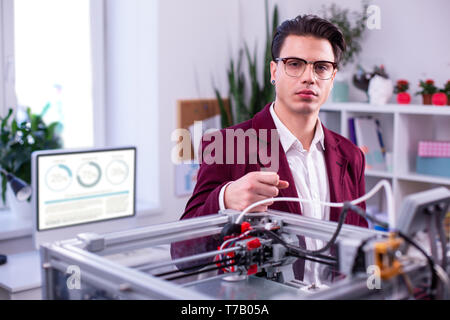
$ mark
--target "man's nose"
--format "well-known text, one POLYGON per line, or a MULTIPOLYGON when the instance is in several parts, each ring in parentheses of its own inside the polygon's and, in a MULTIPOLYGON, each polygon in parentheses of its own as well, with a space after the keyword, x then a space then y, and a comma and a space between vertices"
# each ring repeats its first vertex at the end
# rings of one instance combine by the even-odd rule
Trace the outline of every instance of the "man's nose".
POLYGON ((306 83, 313 84, 315 81, 314 69, 314 65, 309 63, 305 67, 305 69, 303 73, 300 78, 300 80, 302 83, 306 83))

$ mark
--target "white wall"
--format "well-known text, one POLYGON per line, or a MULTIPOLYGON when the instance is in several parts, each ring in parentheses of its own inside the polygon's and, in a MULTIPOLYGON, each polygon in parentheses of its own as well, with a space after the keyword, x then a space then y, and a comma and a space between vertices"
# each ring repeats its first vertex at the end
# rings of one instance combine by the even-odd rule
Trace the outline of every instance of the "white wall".
POLYGON ((172 148, 176 145, 171 141, 171 133, 176 127, 176 100, 183 99, 215 98, 212 83, 213 79, 224 95, 227 91, 226 72, 230 58, 237 49, 237 42, 239 31, 238 0, 221 1, 201 0, 182 1, 178 0, 165 0, 160 2, 159 13, 159 47, 158 51, 159 59, 159 92, 158 97, 160 146, 159 150, 160 168, 160 178, 159 183, 164 219, 168 221, 177 220, 183 212, 188 197, 178 198, 174 196, 174 166, 170 160, 172 148))
POLYGON ((158 102, 158 63, 157 50, 158 28, 158 11, 157 0, 107 0, 105 14, 106 28, 106 47, 105 51, 106 71, 106 100, 105 104, 106 122, 106 144, 114 146, 133 145, 137 146, 137 200, 139 204, 143 202, 155 205, 159 200, 160 190, 157 182, 159 178, 159 166, 160 161, 157 148, 160 139, 158 127, 158 119, 159 111, 156 106, 158 102))
MULTIPOLYGON (((107 71, 107 130, 108 142, 118 144, 137 144, 139 149, 139 166, 140 196, 155 201, 159 199, 162 215, 154 218, 153 223, 178 219, 182 213, 188 198, 178 198, 174 196, 174 167, 170 159, 172 147, 171 134, 176 126, 176 102, 180 99, 214 98, 212 80, 225 94, 228 90, 226 71, 231 55, 235 58, 245 39, 251 48, 258 43, 258 57, 262 59, 265 41, 264 0, 232 0, 228 1, 194 0, 150 0, 107 0, 107 71)), ((419 78, 434 78, 439 86, 446 81, 450 72, 448 32, 450 23, 446 16, 450 10, 450 2, 446 0, 420 1, 396 0, 373 0, 381 9, 381 30, 368 31, 359 60, 367 69, 376 64, 384 64, 392 79, 407 78, 413 87, 410 92, 415 93, 419 78)), ((276 2, 280 10, 280 21, 307 13, 319 13, 322 5, 331 1, 317 0, 269 0, 269 8, 276 2)), ((342 0, 338 4, 353 9, 361 9, 360 0, 342 0)), ((357 89, 351 87, 350 98, 359 101, 364 101, 365 95, 357 89)), ((413 97, 413 102, 421 103, 419 97, 413 97)))
MULTIPOLYGON (((412 103, 421 103, 421 97, 412 95, 418 90, 419 79, 432 78, 440 88, 450 78, 450 43, 448 33, 450 29, 450 20, 448 16, 450 9, 450 1, 446 0, 416 1, 402 0, 372 0, 367 3, 379 6, 381 15, 381 30, 367 30, 364 38, 361 42, 363 49, 358 59, 354 64, 347 66, 346 70, 354 73, 358 62, 368 71, 372 71, 374 65, 383 64, 390 77, 395 81, 401 78, 409 80, 412 103)), ((269 0, 270 11, 274 4, 278 5, 280 13, 280 22, 293 18, 300 14, 320 14, 323 4, 328 5, 335 2, 341 7, 361 11, 361 0, 342 0, 338 2, 325 0, 269 0)), ((240 14, 242 18, 242 38, 252 46, 256 38, 259 43, 263 43, 265 38, 264 23, 262 19, 250 19, 244 17, 258 17, 264 14, 264 1, 256 0, 245 0, 240 3, 240 14)), ((350 90, 350 101, 365 101, 367 95, 351 85, 350 90)), ((390 102, 395 102, 394 95, 390 102)))
POLYGON ((179 99, 213 98, 214 94, 212 83, 213 79, 220 90, 226 92, 226 69, 229 59, 237 45, 238 25, 238 0, 224 1, 196 0, 185 1, 175 0, 106 0, 106 9, 106 145, 123 145, 130 144, 138 146, 138 201, 158 203, 161 214, 149 219, 151 223, 155 223, 176 220, 182 215, 187 198, 176 198, 174 194, 174 166, 171 161, 171 151, 175 145, 171 140, 172 131, 176 129, 176 104, 179 99))

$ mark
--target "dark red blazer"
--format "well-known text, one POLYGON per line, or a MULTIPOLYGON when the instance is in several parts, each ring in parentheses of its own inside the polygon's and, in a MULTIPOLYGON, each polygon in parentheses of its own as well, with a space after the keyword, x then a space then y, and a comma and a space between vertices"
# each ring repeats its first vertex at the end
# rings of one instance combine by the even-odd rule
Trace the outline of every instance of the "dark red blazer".
MULTIPOLYGON (((192 196, 187 203, 185 211, 180 219, 185 219, 213 214, 217 214, 219 210, 219 194, 222 187, 228 182, 237 180, 246 174, 253 171, 259 171, 264 167, 273 167, 271 163, 267 164, 263 161, 259 161, 259 145, 255 151, 246 139, 244 164, 226 164, 226 147, 221 156, 222 164, 211 164, 201 163, 197 178, 197 182, 192 196), (256 152, 258 161, 252 164, 249 156, 256 152)), ((358 198, 365 194, 365 181, 364 177, 365 159, 361 150, 346 138, 323 127, 324 133, 325 159, 329 182, 331 202, 343 202, 358 198)), ((220 243, 218 237, 213 236, 179 242, 171 245, 171 252, 173 259, 197 253, 215 250, 220 243)), ((270 112, 270 103, 263 110, 256 114, 254 118, 230 128, 237 130, 241 128, 244 132, 252 127, 256 132, 260 129, 267 129, 269 133, 267 139, 262 145, 271 150, 271 139, 270 130, 276 128, 270 112)), ((278 138, 278 173, 281 180, 289 181, 289 187, 279 192, 279 197, 298 197, 294 180, 281 143, 278 138)), ((270 209, 301 215, 300 203, 296 202, 275 202, 270 209)), ((368 227, 367 221, 350 210, 344 223, 364 227, 368 227)), ((296 279, 302 280, 304 272, 304 260, 298 259, 294 264, 293 268, 296 279)), ((221 130, 224 145, 231 142, 234 149, 234 163, 237 163, 237 147, 236 140, 232 141, 227 140, 225 130, 221 130)), ((341 212, 341 208, 330 208, 330 221, 338 221, 341 212)), ((206 150, 207 146, 214 141, 214 137, 209 141, 202 140, 202 150, 206 150)), ((299 237, 299 245, 305 249, 304 237, 299 237)), ((339 275, 332 268, 330 272, 332 279, 339 275)), ((365 203, 361 203, 360 207, 365 208, 365 203)), ((269 159, 272 156, 269 151, 269 159)), ((335 253, 333 248, 331 254, 335 253)))
MULTIPOLYGON (((349 140, 338 134, 323 127, 325 151, 324 153, 329 182, 331 202, 343 202, 358 198, 365 194, 365 181, 364 177, 365 161, 363 152, 349 140)), ((222 187, 227 183, 238 179, 251 171, 260 171, 262 167, 266 167, 270 164, 263 165, 259 160, 256 164, 249 163, 249 156, 253 151, 247 140, 246 149, 246 160, 244 164, 226 164, 226 147, 223 152, 223 164, 210 164, 202 163, 198 172, 197 181, 193 194, 187 203, 185 211, 181 219, 203 216, 218 213, 219 209, 219 194, 222 187)), ((267 129, 269 134, 266 144, 269 151, 271 150, 270 130, 276 128, 270 112, 270 104, 249 120, 228 129, 241 129, 245 131, 252 128, 257 132, 261 129, 267 129)), ((294 180, 289 167, 286 156, 279 141, 279 156, 278 173, 281 179, 289 182, 289 188, 280 191, 279 197, 298 197, 294 180)), ((301 215, 300 203, 295 202, 276 202, 268 208, 301 215)), ((346 218, 345 223, 363 227, 368 227, 367 221, 355 213, 350 211, 346 218)), ((338 221, 341 208, 330 208, 330 221, 338 221)), ((224 143, 234 143, 237 141, 226 141, 225 130, 221 130, 224 143)), ((201 151, 205 149, 213 140, 211 141, 203 141, 201 151)), ((365 202, 359 205, 365 210, 365 202)), ((236 145, 234 155, 237 155, 236 145)))

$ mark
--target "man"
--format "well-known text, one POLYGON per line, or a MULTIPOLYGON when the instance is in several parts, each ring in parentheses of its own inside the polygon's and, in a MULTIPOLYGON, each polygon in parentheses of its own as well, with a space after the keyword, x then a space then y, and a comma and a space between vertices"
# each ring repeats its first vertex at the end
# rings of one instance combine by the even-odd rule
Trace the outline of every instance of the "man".
MULTIPOLYGON (((276 162, 276 172, 267 171, 262 161, 251 163, 252 147, 248 142, 243 146, 246 158, 246 163, 201 164, 194 193, 188 202, 182 219, 214 214, 223 209, 241 210, 260 200, 279 196, 288 197, 296 197, 325 202, 342 202, 355 199, 365 194, 365 184, 364 177, 365 159, 360 149, 347 139, 325 128, 318 117, 321 105, 325 103, 331 91, 339 62, 345 49, 345 42, 341 33, 337 27, 327 21, 313 15, 305 15, 286 21, 279 26, 272 42, 271 81, 275 87, 276 99, 250 120, 229 129, 246 131, 277 130, 279 141, 279 153, 271 156, 276 162)), ((296 202, 275 202, 257 207, 252 211, 264 211, 269 208, 324 220, 338 221, 341 210, 313 204, 300 204, 296 202)), ((350 211, 344 223, 367 227, 365 219, 350 211)), ((306 264, 305 277, 309 275, 309 281, 319 282, 313 266, 306 264)), ((306 238, 306 248, 313 250, 321 247, 323 242, 306 238)), ((302 278, 304 266, 302 261, 295 269, 297 278, 302 278)), ((227 134, 222 130, 226 144, 235 143, 236 139, 226 141, 227 134)), ((271 144, 273 140, 267 138, 267 149, 273 150, 271 144)), ((204 139, 203 150, 211 143, 204 139)), ((365 210, 365 203, 359 205, 365 210)), ((228 157, 225 153, 222 160, 228 157)), ((274 168, 272 162, 269 167, 274 168)), ((235 148, 235 153, 240 151, 235 148)))

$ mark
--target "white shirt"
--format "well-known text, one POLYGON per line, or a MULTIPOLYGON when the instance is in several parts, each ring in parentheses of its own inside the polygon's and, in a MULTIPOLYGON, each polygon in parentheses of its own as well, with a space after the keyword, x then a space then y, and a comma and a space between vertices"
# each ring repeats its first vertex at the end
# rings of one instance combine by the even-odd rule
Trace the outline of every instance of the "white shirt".
MULTIPOLYGON (((274 103, 271 104, 270 111, 280 138, 280 141, 286 155, 295 184, 298 196, 303 199, 314 200, 325 202, 329 202, 329 186, 324 154, 324 135, 322 125, 319 118, 318 119, 314 136, 309 151, 305 150, 300 142, 281 121, 275 112, 274 107, 274 103)), ((329 207, 324 207, 319 204, 300 203, 301 210, 303 216, 323 220, 329 220, 330 212, 329 207)), ((318 285, 322 285, 320 278, 321 264, 305 261, 305 267, 304 282, 318 285)), ((324 241, 309 238, 305 237, 306 246, 308 250, 316 250, 321 248, 325 245, 324 241)), ((225 210, 224 199, 224 192, 228 184, 221 189, 219 196, 219 205, 221 210, 225 210)))

